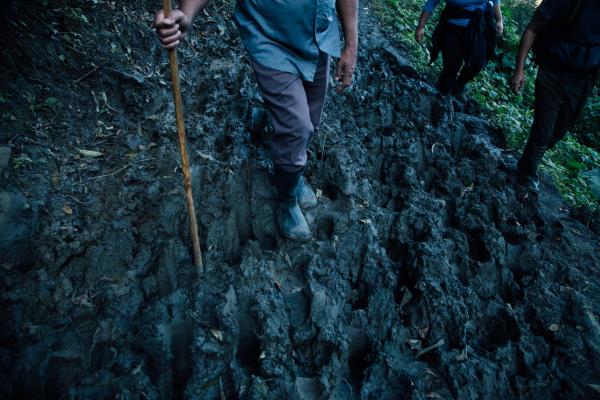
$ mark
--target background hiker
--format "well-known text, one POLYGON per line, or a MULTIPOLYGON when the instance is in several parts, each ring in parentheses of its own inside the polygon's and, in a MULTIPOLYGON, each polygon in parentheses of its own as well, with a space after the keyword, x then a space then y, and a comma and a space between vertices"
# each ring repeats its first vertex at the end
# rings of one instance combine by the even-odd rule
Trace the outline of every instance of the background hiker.
POLYGON ((518 52, 515 71, 510 81, 512 89, 516 92, 522 90, 525 80, 524 66, 528 53, 533 47, 536 62, 539 66, 535 88, 535 114, 530 136, 518 164, 519 182, 533 193, 539 193, 537 170, 545 152, 563 138, 584 107, 587 98, 593 90, 600 68, 600 2, 595 0, 544 0, 535 13, 522 36, 518 52))
MULTIPOLYGON (((351 85, 356 61, 358 41, 358 0, 329 0, 317 1, 301 0, 293 2, 248 0, 237 2, 234 18, 246 49, 251 59, 257 82, 274 125, 274 132, 271 142, 271 148, 278 205, 277 218, 282 235, 292 239, 308 239, 311 234, 305 218, 299 206, 307 207, 316 205, 317 199, 311 188, 304 182, 303 175, 307 160, 307 148, 309 141, 318 131, 329 78, 329 56, 339 57, 335 77, 340 83, 338 91, 351 85), (342 25, 345 45, 341 52, 336 8, 342 25)), ((180 9, 173 11, 169 18, 165 18, 162 10, 156 13, 155 26, 164 48, 173 48, 183 40, 191 29, 192 20, 207 4, 209 0, 182 0, 180 9)))
MULTIPOLYGON (((503 20, 499 0, 446 0, 446 6, 432 37, 431 63, 435 62, 441 50, 443 61, 443 68, 438 81, 438 90, 445 95, 450 94, 459 96, 463 94, 467 83, 475 78, 493 56, 495 48, 496 35, 503 33, 503 20)), ((423 9, 416 32, 416 41, 421 42, 424 36, 424 27, 440 0, 427 0, 423 9)))

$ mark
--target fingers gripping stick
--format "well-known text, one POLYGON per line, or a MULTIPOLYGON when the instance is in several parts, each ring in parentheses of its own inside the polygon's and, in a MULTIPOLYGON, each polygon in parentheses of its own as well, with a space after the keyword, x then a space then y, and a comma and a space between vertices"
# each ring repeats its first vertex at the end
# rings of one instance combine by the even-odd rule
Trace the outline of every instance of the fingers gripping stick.
MULTIPOLYGON (((188 159, 182 101, 180 87, 178 67, 177 52, 175 48, 169 49, 170 66, 173 95, 175 104, 176 120, 182 164, 182 168, 187 208, 189 216, 194 259, 194 263, 201 273, 203 272, 203 265, 194 203, 191 185, 191 176, 188 159)), ((168 17, 171 11, 171 0, 163 0, 165 17, 168 17)))

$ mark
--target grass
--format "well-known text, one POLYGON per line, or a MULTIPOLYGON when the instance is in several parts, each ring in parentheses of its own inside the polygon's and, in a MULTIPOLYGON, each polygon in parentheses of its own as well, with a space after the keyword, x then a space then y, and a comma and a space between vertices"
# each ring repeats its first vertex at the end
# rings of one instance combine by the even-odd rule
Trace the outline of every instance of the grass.
MULTIPOLYGON (((537 67, 529 60, 527 70, 527 80, 523 91, 520 95, 513 94, 507 83, 514 68, 515 56, 521 33, 534 10, 527 0, 507 0, 502 4, 505 21, 505 31, 496 51, 496 59, 490 62, 486 68, 470 86, 468 94, 477 101, 493 124, 505 132, 509 149, 521 151, 528 137, 533 118, 534 83, 537 67)), ((553 177, 560 192, 567 202, 575 206, 593 207, 597 201, 587 183, 582 177, 582 173, 600 167, 600 158, 598 138, 598 123, 600 119, 600 97, 597 90, 588 103, 579 123, 572 129, 578 135, 569 135, 553 149, 547 152, 541 170, 553 177)), ((393 34, 406 49, 413 64, 433 82, 441 69, 441 58, 432 66, 428 65, 429 53, 425 45, 419 44, 414 40, 414 32, 425 0, 374 0, 371 4, 371 8, 380 18, 385 25, 393 28, 393 34)), ((443 6, 441 4, 426 28, 426 37, 428 42, 443 6)))

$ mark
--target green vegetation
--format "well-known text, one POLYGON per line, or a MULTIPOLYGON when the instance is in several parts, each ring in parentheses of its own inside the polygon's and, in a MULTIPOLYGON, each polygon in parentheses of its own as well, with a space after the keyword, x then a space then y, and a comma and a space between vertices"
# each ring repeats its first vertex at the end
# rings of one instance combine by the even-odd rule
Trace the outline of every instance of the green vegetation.
MULTIPOLYGON (((508 148, 521 151, 528 136, 533 117, 534 83, 537 69, 532 62, 528 62, 527 80, 525 88, 521 94, 515 95, 510 89, 507 83, 513 71, 516 51, 521 34, 532 14, 535 6, 535 0, 506 0, 501 4, 505 20, 505 33, 499 41, 495 60, 490 62, 485 70, 470 87, 468 94, 479 103, 494 125, 502 129, 506 135, 508 148)), ((572 130, 572 134, 546 154, 542 167, 543 171, 552 176, 561 193, 568 202, 576 206, 590 206, 597 202, 583 174, 587 171, 600 168, 600 98, 597 87, 578 124, 572 130)), ((428 65, 429 53, 425 45, 418 44, 414 39, 414 32, 425 0, 377 0, 372 3, 372 9, 382 18, 385 25, 393 27, 395 36, 405 47, 414 65, 434 82, 440 70, 441 57, 433 67, 428 65)), ((443 6, 441 4, 426 29, 427 39, 431 35, 443 6)))

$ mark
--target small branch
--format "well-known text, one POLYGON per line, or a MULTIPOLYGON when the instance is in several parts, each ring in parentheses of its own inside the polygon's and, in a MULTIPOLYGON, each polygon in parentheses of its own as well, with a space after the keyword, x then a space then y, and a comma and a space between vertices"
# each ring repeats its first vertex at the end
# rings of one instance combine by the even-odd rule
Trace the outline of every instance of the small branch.
POLYGON ((87 77, 93 73, 98 70, 98 68, 102 65, 99 65, 97 66, 79 78, 75 80, 70 84, 73 85, 74 85, 87 77))
POLYGON ((131 166, 131 164, 128 164, 122 167, 117 170, 110 173, 97 176, 85 179, 86 180, 82 180, 82 182, 85 182, 102 178, 112 176, 118 173, 131 166))
POLYGON ((428 347, 421 350, 417 353, 416 358, 418 358, 423 355, 439 347, 443 346, 445 342, 444 339, 440 339, 438 342, 428 347))

